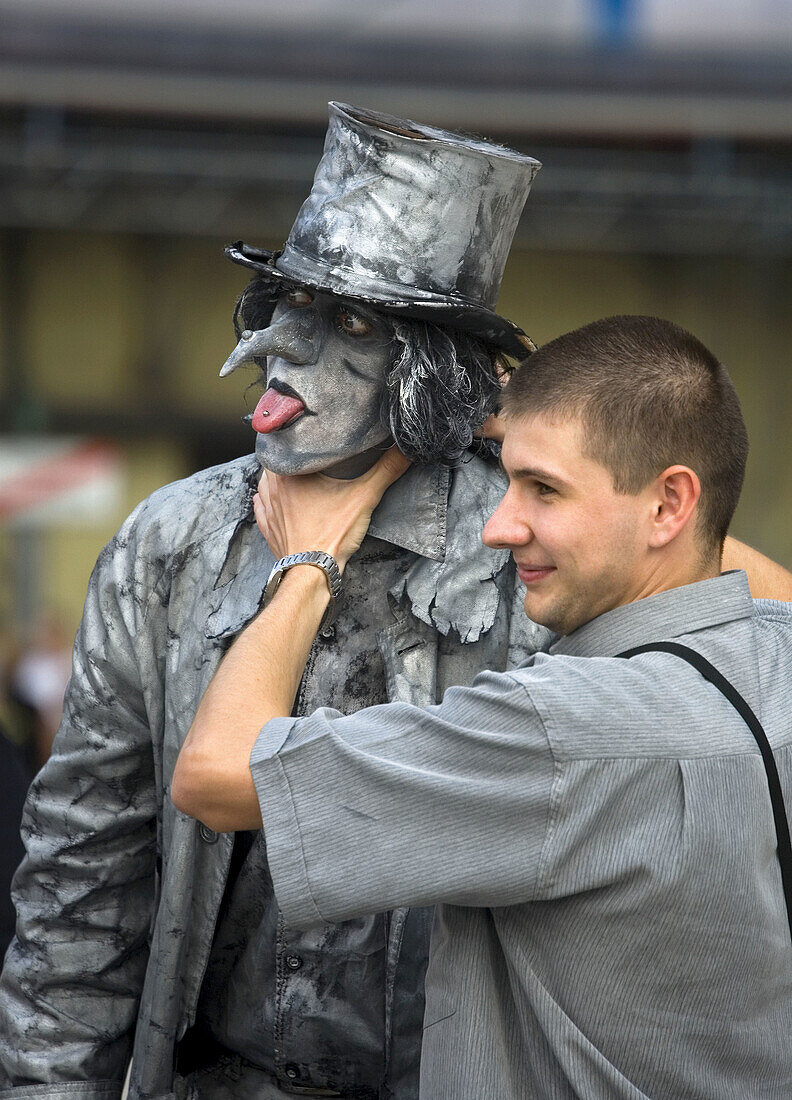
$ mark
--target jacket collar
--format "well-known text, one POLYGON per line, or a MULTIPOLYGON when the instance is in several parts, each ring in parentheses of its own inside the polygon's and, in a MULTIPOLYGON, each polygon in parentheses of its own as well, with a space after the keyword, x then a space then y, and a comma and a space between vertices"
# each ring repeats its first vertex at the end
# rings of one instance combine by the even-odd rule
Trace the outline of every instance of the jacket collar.
POLYGON ((432 560, 442 562, 446 555, 447 509, 451 471, 445 466, 420 467, 412 465, 388 490, 373 514, 369 530, 370 535, 432 560))
MULTIPOLYGON (((206 554, 207 560, 218 560, 223 564, 213 579, 212 610, 207 618, 205 633, 208 638, 225 639, 237 634, 258 611, 264 587, 275 558, 257 530, 252 507, 252 500, 260 474, 260 467, 253 455, 229 509, 230 520, 211 536, 216 548, 214 554, 206 554)), ((434 562, 443 562, 446 552, 446 518, 450 472, 446 467, 412 467, 390 488, 374 513, 369 531, 373 535, 434 562)))
POLYGON ((505 477, 499 470, 479 458, 473 458, 454 469, 448 491, 445 554, 441 559, 425 556, 417 558, 390 594, 395 604, 407 600, 412 615, 444 636, 455 631, 462 643, 473 643, 492 628, 501 597, 502 582, 498 580, 509 561, 509 551, 486 548, 481 540, 483 526, 496 507, 505 490, 505 477))
MULTIPOLYGON (((394 606, 407 599, 411 613, 443 635, 455 629, 463 642, 472 642, 492 627, 500 596, 495 578, 508 562, 508 552, 488 550, 481 542, 481 529, 503 493, 503 475, 482 460, 475 457, 452 472, 444 466, 411 467, 388 491, 372 517, 369 534, 416 554, 416 558, 391 594, 394 606)), ((236 507, 234 519, 214 534, 222 566, 214 582, 213 605, 205 626, 206 637, 219 639, 234 636, 256 614, 274 556, 256 529, 252 511, 252 498, 259 472, 254 460, 236 507)))
POLYGON ((609 611, 585 624, 570 634, 562 637, 550 647, 550 653, 586 657, 611 657, 633 647, 650 641, 669 640, 709 627, 751 616, 754 611, 746 574, 740 570, 725 573, 713 578, 661 592, 630 604, 609 611))

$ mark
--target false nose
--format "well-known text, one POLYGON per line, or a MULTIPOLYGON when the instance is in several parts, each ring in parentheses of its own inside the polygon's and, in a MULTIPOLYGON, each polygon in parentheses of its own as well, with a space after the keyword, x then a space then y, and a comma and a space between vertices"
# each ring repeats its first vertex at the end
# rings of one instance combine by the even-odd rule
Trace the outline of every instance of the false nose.
POLYGON ((221 369, 219 377, 226 377, 243 364, 262 356, 276 356, 298 365, 311 365, 317 360, 320 344, 318 328, 309 308, 298 312, 292 311, 265 329, 256 331, 247 330, 243 332, 237 345, 221 369))

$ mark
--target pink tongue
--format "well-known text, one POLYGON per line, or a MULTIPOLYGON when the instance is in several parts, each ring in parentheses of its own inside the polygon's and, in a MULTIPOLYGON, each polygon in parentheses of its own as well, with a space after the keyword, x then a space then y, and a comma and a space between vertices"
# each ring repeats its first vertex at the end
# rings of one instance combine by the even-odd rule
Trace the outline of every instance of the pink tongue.
POLYGON ((304 403, 297 398, 282 394, 276 390, 269 388, 263 395, 259 401, 254 412, 251 423, 254 430, 259 433, 269 433, 290 422, 302 413, 305 409, 304 403))

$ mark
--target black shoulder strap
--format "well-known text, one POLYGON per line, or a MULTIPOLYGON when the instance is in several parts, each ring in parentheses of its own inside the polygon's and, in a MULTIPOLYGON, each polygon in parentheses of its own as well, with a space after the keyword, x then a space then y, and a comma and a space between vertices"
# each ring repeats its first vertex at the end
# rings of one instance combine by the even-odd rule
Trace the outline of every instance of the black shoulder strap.
POLYGON ((707 680, 715 686, 737 710, 748 726, 759 747, 766 771, 776 830, 778 855, 790 929, 792 935, 792 845, 779 775, 771 748, 762 725, 745 699, 723 675, 707 660, 695 650, 676 642, 658 642, 643 645, 624 651, 616 656, 627 658, 646 652, 655 651, 667 652, 688 662, 707 680))

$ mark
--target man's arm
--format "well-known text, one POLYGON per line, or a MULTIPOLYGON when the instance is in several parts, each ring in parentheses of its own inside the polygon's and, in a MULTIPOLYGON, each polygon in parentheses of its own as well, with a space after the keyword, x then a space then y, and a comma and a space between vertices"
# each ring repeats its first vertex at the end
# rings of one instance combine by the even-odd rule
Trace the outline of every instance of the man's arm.
MULTIPOLYGON (((270 719, 290 714, 311 644, 329 602, 329 590, 323 573, 314 566, 302 565, 288 569, 271 603, 242 632, 227 653, 203 697, 175 767, 170 795, 177 808, 219 831, 261 828, 261 815, 249 768, 250 754, 259 732, 270 719)), ((265 471, 254 501, 255 516, 274 553, 280 557, 309 550, 322 550, 335 558, 341 571, 363 540, 374 508, 387 488, 408 468, 410 462, 393 447, 363 477, 347 482, 318 475, 284 478, 265 471), (278 488, 270 496, 268 485, 278 488)))
POLYGON ((228 651, 204 695, 178 759, 171 787, 171 798, 177 808, 219 832, 262 828, 259 805, 249 768, 250 753, 259 731, 271 718, 289 715, 313 639, 329 602, 329 590, 322 571, 312 566, 299 566, 287 571, 271 603, 245 628, 228 651))
POLYGON ((748 577, 751 594, 754 598, 762 598, 786 601, 792 601, 792 573, 759 552, 728 536, 725 541, 721 567, 724 571, 736 569, 743 569, 748 577))
MULTIPOLYGON (((397 703, 366 709, 347 717, 324 707, 306 719, 289 717, 305 658, 329 598, 324 576, 306 564, 290 569, 270 605, 246 628, 228 652, 204 697, 177 762, 171 793, 177 808, 222 831, 264 825, 269 863, 281 907, 290 925, 304 927, 404 905, 424 905, 439 900, 462 905, 506 905, 525 900, 537 892, 556 769, 542 717, 523 686, 507 674, 482 672, 474 687, 449 688, 441 705, 423 708, 397 703)), ((319 477, 280 478, 265 472, 254 504, 257 520, 273 551, 280 555, 315 548, 333 554, 341 569, 361 541, 375 503, 407 463, 394 454, 356 482, 334 483, 319 477)))
POLYGON ((371 707, 346 716, 325 707, 305 718, 274 718, 258 736, 249 762, 262 810, 269 863, 278 903, 288 924, 300 928, 405 906, 428 905, 509 906, 539 897, 549 825, 560 809, 552 796, 559 773, 540 711, 521 680, 510 674, 485 671, 468 687, 449 687, 440 704, 423 708, 402 702, 371 707))

